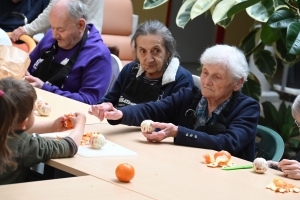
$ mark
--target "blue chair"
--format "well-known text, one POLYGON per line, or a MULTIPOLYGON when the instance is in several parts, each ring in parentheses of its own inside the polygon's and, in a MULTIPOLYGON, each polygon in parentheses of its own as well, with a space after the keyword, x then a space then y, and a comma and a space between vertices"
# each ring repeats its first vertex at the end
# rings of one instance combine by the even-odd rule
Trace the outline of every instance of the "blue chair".
POLYGON ((278 133, 271 129, 258 124, 257 129, 257 133, 256 137, 260 139, 260 141, 256 142, 256 156, 254 157, 261 157, 267 160, 280 161, 281 158, 284 152, 285 145, 283 140, 281 136, 278 133))

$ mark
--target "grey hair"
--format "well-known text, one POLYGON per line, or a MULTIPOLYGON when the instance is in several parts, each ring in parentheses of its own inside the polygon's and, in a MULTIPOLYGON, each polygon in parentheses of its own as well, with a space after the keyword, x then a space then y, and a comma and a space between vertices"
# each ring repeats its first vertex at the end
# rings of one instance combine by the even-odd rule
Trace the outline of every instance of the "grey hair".
POLYGON ((138 26, 131 40, 131 44, 132 44, 134 48, 134 52, 136 53, 136 40, 138 36, 143 35, 145 35, 144 36, 149 34, 154 35, 158 35, 162 37, 166 48, 170 55, 168 59, 169 59, 170 62, 173 57, 178 57, 179 59, 179 55, 176 50, 176 42, 174 38, 168 28, 162 23, 156 20, 150 20, 142 23, 138 26))
POLYGON ((207 48, 201 56, 200 61, 202 65, 209 64, 215 64, 225 66, 228 71, 233 77, 236 80, 240 80, 238 79, 244 78, 244 82, 246 82, 250 70, 245 56, 243 52, 236 47, 222 44, 223 45, 217 45, 207 48))
POLYGON ((88 20, 88 6, 82 2, 78 0, 69 0, 67 4, 67 8, 69 13, 70 18, 73 20, 79 20, 81 18, 88 20))
POLYGON ((294 101, 292 105, 292 114, 295 119, 296 114, 298 116, 300 116, 300 95, 298 95, 294 101))

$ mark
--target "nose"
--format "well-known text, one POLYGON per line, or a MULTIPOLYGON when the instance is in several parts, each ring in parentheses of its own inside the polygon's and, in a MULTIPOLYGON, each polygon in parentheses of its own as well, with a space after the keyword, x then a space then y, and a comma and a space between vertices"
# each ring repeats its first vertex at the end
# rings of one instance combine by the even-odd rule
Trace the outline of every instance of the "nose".
POLYGON ((52 29, 52 37, 56 39, 60 36, 59 35, 56 30, 52 29))
POLYGON ((200 79, 204 81, 203 82, 201 81, 204 85, 208 85, 211 86, 212 84, 212 78, 210 76, 206 76, 208 77, 202 78, 200 79))
POLYGON ((151 53, 147 53, 146 57, 146 61, 151 62, 154 60, 153 57, 151 53))

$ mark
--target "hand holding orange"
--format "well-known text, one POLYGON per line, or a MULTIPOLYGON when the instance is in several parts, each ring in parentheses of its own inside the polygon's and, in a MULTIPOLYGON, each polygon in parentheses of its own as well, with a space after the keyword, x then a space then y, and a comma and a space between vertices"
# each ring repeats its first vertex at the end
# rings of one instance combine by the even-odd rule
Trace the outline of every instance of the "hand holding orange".
POLYGON ((130 180, 132 180, 135 174, 135 171, 133 166, 129 164, 125 163, 123 163, 119 165, 118 166, 115 171, 116 177, 117 177, 119 181, 124 182, 130 182, 130 180))

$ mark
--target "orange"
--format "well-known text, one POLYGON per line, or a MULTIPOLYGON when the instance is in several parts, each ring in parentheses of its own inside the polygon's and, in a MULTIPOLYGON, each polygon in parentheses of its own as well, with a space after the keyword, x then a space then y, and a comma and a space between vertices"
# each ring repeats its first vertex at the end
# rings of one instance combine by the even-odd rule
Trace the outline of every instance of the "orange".
POLYGON ((135 174, 135 171, 133 166, 129 164, 125 163, 121 163, 123 164, 118 165, 115 171, 116 177, 117 177, 119 181, 124 182, 130 182, 130 180, 132 180, 135 174))
POLYGON ((71 116, 75 116, 71 113, 66 115, 65 114, 66 119, 64 123, 64 126, 67 128, 73 128, 73 126, 72 121, 68 118, 71 116))
POLYGON ((216 152, 214 155, 215 160, 217 160, 217 157, 222 156, 226 156, 228 159, 229 161, 231 158, 231 154, 229 152, 222 150, 223 151, 216 152))

